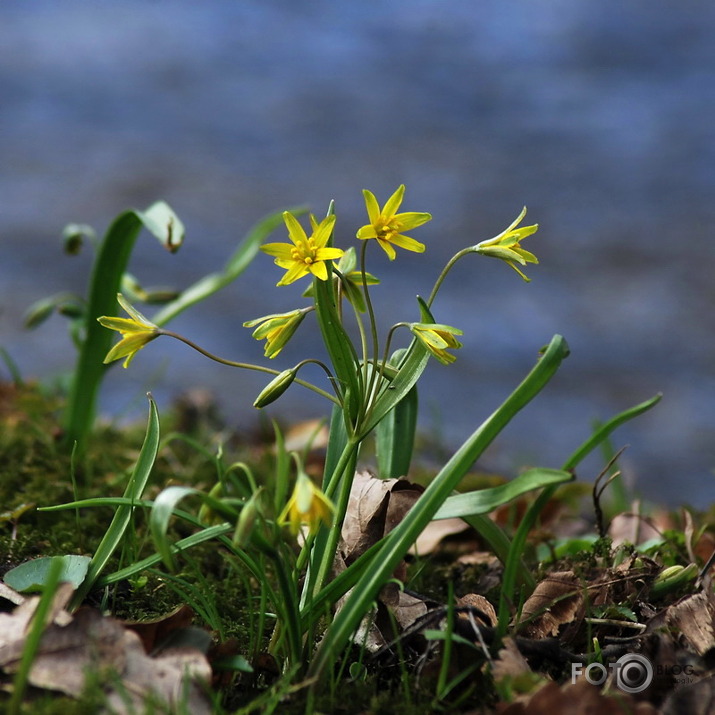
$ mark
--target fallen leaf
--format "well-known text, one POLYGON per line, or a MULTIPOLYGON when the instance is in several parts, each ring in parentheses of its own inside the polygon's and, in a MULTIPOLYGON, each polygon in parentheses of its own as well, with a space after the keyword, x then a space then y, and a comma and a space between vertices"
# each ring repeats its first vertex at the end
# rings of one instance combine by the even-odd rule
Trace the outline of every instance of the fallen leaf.
POLYGON ((414 544, 410 549, 410 553, 422 556, 430 555, 435 552, 442 541, 448 537, 461 533, 471 528, 462 518, 449 518, 430 522, 421 533, 414 544))
POLYGON ((397 525, 423 492, 423 488, 403 479, 379 479, 366 472, 357 472, 354 477, 345 518, 342 525, 340 551, 346 564, 350 564, 369 548, 380 540, 397 525))
MULTIPOLYGON (((82 608, 73 615, 62 609, 72 594, 71 584, 61 584, 53 601, 49 624, 45 629, 29 674, 29 682, 36 687, 61 692, 76 698, 85 690, 88 673, 99 673, 105 682, 114 683, 108 676, 114 672, 117 681, 107 691, 108 703, 118 715, 142 710, 147 698, 152 698, 163 702, 171 708, 185 701, 187 711, 197 715, 211 714, 211 707, 202 685, 211 680, 211 669, 204 654, 196 649, 182 648, 165 649, 158 657, 148 657, 138 635, 124 627, 119 621, 103 616, 94 609, 82 608)), ((0 668, 7 673, 16 673, 23 654, 28 627, 39 602, 39 596, 27 599, 10 614, 0 613, 0 668)))
POLYGON ((315 419, 313 420, 307 420, 291 426, 286 432, 284 437, 285 441, 284 447, 286 451, 302 452, 308 447, 315 449, 324 449, 328 446, 329 430, 323 419, 315 419))
POLYGON ((122 625, 139 636, 146 652, 151 653, 166 640, 169 634, 178 629, 185 628, 191 624, 195 615, 193 610, 187 605, 181 605, 168 614, 155 619, 139 621, 121 621, 122 625))
POLYGON ((622 693, 617 696, 604 695, 597 687, 590 684, 584 679, 572 684, 561 686, 554 682, 547 683, 532 694, 524 697, 511 704, 499 704, 496 711, 502 715, 592 715, 596 713, 600 715, 658 715, 658 710, 648 703, 635 701, 631 696, 622 693))
POLYGON ((571 623, 581 609, 583 604, 582 585, 572 571, 554 572, 538 584, 534 591, 524 604, 521 615, 521 621, 529 621, 524 628, 524 633, 533 638, 541 638, 557 636, 562 625, 571 623))
POLYGON ((667 624, 686 639, 698 655, 703 655, 715 646, 715 634, 714 630, 715 612, 715 599, 711 590, 707 590, 685 597, 677 603, 667 608, 665 619, 667 624))
MULTIPOLYGON (((488 627, 495 627, 498 622, 497 614, 493 606, 482 594, 470 593, 458 598, 457 597, 455 605, 460 608, 469 607, 477 609, 483 614, 483 617, 476 616, 477 622, 488 627)), ((467 613, 460 613, 459 618, 468 619, 467 613)))
POLYGON ((505 637, 503 641, 503 647, 499 650, 497 658, 493 662, 491 668, 492 675, 497 682, 509 678, 516 678, 532 671, 528 663, 519 650, 516 644, 512 638, 505 637))
POLYGON ((397 623, 403 630, 413 625, 416 621, 427 613, 428 609, 424 600, 414 595, 406 593, 398 587, 396 583, 391 583, 382 589, 379 598, 380 602, 387 606, 394 617, 397 623))

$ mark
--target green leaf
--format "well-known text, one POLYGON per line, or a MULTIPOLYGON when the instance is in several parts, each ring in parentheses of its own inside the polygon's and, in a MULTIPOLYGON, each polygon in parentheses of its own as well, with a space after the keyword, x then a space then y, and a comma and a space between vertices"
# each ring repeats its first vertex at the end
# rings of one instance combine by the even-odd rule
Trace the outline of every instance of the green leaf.
POLYGON ((408 394, 423 372, 429 360, 430 352, 418 341, 414 339, 407 351, 406 356, 396 375, 383 390, 375 402, 374 407, 367 422, 360 433, 364 437, 381 422, 380 421, 408 394))
POLYGON ((511 419, 539 393, 552 377, 568 353, 566 341, 557 334, 527 377, 507 399, 466 441, 441 470, 405 517, 385 539, 369 570, 355 587, 336 616, 319 647, 311 667, 310 675, 320 678, 336 655, 345 645, 376 597, 380 589, 390 578, 396 567, 427 524, 454 490, 466 472, 511 419))
POLYGON ((541 468, 535 468, 524 472, 512 480, 502 485, 477 491, 459 494, 447 498, 434 516, 434 520, 469 516, 489 513, 501 506, 529 491, 574 480, 573 474, 562 470, 541 468))
MULTIPOLYGON (((379 475, 381 479, 397 478, 408 475, 414 446, 418 409, 418 394, 416 383, 406 394, 385 416, 376 426, 376 449, 379 475)), ((397 365, 400 355, 403 351, 397 351, 390 361, 390 365, 397 365)))
POLYGON ((187 496, 194 494, 199 494, 199 490, 190 487, 176 486, 170 486, 162 491, 155 500, 150 519, 150 529, 155 546, 164 563, 170 571, 175 571, 175 566, 170 543, 167 537, 168 524, 178 503, 187 496))
MULTIPOLYGON (((498 613, 499 623, 499 634, 503 635, 506 631, 510 617, 509 603, 515 587, 522 553, 529 533, 543 509, 554 494, 556 487, 551 486, 544 489, 530 506, 520 523, 514 535, 506 562, 502 583, 502 597, 500 601, 498 613)), ((572 470, 619 426, 650 409, 661 400, 661 395, 657 394, 652 398, 620 413, 602 425, 568 458, 563 466, 563 470, 572 470)))
MULTIPOLYGON (((122 542, 134 510, 134 506, 119 506, 91 561, 87 575, 84 581, 73 597, 70 607, 74 608, 78 607, 94 585, 115 550, 122 542)), ((160 432, 158 412, 153 398, 149 395, 150 411, 144 441, 138 458, 124 493, 124 497, 139 501, 145 488, 158 451, 160 432)))
POLYGON ((158 201, 143 212, 135 212, 143 224, 162 244, 169 252, 176 252, 183 242, 185 232, 184 225, 168 204, 163 201, 158 201))
POLYGON ((332 270, 326 262, 328 269, 328 280, 322 282, 319 278, 314 278, 316 315, 323 339, 338 381, 338 386, 347 410, 350 421, 353 425, 358 414, 362 393, 361 376, 357 354, 353 345, 342 324, 335 305, 333 286, 331 278, 332 270))
MULTIPOLYGON (((178 541, 170 547, 172 554, 180 553, 212 539, 223 537, 235 528, 230 524, 225 523, 209 527, 178 541)), ((134 563, 120 570, 102 577, 98 580, 98 586, 107 586, 128 579, 163 561, 161 555, 157 553, 142 560, 134 563)), ((231 541, 227 539, 223 542, 227 549, 231 547, 231 541)), ((256 566, 252 572, 260 576, 260 571, 256 566)), ((245 560, 247 555, 242 554, 245 560)))
POLYGON ((122 213, 112 222, 105 235, 93 266, 85 319, 85 334, 74 373, 72 386, 70 390, 65 420, 65 444, 71 448, 76 441, 81 454, 93 421, 98 390, 107 367, 102 363, 113 341, 113 333, 99 325, 97 317, 117 315, 118 311, 117 294, 135 242, 143 225, 150 230, 169 251, 175 251, 183 240, 183 224, 166 203, 158 202, 143 212, 132 210, 122 213))
POLYGON ((62 565, 58 578, 59 582, 70 582, 76 589, 84 581, 91 561, 90 557, 78 555, 67 555, 59 557, 42 557, 23 563, 7 572, 2 579, 9 586, 19 592, 38 592, 44 589, 52 572, 58 558, 62 565))

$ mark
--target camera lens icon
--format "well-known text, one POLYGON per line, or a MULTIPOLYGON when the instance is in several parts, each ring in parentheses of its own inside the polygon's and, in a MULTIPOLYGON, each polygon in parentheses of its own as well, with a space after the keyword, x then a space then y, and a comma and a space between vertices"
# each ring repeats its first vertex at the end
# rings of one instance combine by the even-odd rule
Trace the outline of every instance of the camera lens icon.
POLYGON ((652 681, 654 672, 653 667, 649 660, 644 656, 637 654, 627 654, 618 659, 614 665, 615 679, 616 686, 624 692, 632 694, 641 692, 647 688, 652 681))

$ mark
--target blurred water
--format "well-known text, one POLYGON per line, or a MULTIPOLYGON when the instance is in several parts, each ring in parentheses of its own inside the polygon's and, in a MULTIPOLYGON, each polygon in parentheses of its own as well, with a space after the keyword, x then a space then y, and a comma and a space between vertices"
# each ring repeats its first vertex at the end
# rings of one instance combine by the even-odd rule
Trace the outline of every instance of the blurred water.
MULTIPOLYGON (((345 245, 364 218, 360 189, 368 187, 383 200, 400 182, 407 184, 406 210, 430 210, 435 220, 414 235, 429 245, 425 257, 402 252, 393 265, 373 251, 372 270, 384 279, 374 296, 387 324, 415 316, 414 294, 428 293, 440 267, 455 250, 500 232, 525 204, 542 229, 527 245, 542 259, 526 286, 504 264, 477 258, 460 263, 435 306, 438 319, 463 328, 465 347, 454 366, 429 365, 422 391, 422 426, 457 444, 509 393, 533 363, 539 347, 559 331, 571 344, 572 355, 544 394, 510 425, 484 459, 491 466, 509 471, 525 463, 557 466, 588 433, 591 419, 603 419, 662 390, 662 406, 616 434, 615 444, 631 443, 626 461, 645 495, 704 506, 712 500, 714 405, 713 245, 715 8, 711 3, 596 0, 387 1, 369 5, 348 0, 207 2, 109 0, 100 3, 3 0, 0 17, 0 340, 28 375, 51 376, 72 367, 73 351, 58 318, 30 334, 22 329, 22 312, 31 301, 60 289, 83 291, 91 256, 63 257, 57 236, 68 221, 89 222, 102 231, 113 216, 128 206, 144 207, 161 197, 170 202, 188 226, 187 244, 173 257, 142 236, 131 270, 146 283, 183 285, 220 266, 249 226, 269 211, 306 202, 321 212, 332 197, 338 205, 338 241, 345 245)), ((264 380, 209 364, 182 346, 160 341, 141 354, 129 371, 112 370, 102 400, 106 413, 144 409, 141 395, 150 387, 163 405, 188 385, 209 386, 221 397, 224 413, 235 423, 249 426, 255 417, 249 405, 264 380)), ((261 348, 240 325, 246 319, 299 306, 301 287, 271 289, 280 274, 264 256, 231 288, 176 320, 174 327, 217 353, 234 359, 261 360, 261 348)), ((320 415, 322 405, 294 389, 273 412, 293 417, 320 415)), ((315 345, 308 323, 276 363, 290 365, 315 345)), ((580 475, 590 480, 600 467, 592 460, 580 475)))

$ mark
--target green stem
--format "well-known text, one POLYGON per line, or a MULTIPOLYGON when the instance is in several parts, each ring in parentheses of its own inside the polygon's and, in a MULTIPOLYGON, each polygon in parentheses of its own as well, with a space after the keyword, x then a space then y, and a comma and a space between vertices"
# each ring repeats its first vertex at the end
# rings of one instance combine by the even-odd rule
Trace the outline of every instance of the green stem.
MULTIPOLYGON (((304 583, 301 601, 301 608, 305 608, 306 603, 320 590, 324 579, 333 563, 345 515, 347 504, 342 508, 342 491, 340 504, 332 526, 327 531, 311 532, 305 542, 298 556, 295 570, 299 575, 310 558, 310 566, 304 583)), ((348 483, 348 496, 352 482, 360 443, 349 439, 339 458, 324 490, 325 494, 331 498, 344 474, 343 484, 348 483)))
POLYGON ((373 391, 377 377, 378 369, 377 363, 379 351, 379 342, 374 311, 371 300, 367 283, 366 266, 366 257, 367 241, 363 241, 361 248, 361 261, 360 266, 363 292, 370 323, 373 348, 373 369, 368 381, 368 360, 366 355, 364 363, 366 392, 365 390, 365 409, 370 401, 370 397, 373 391))
MULTIPOLYGON (((204 349, 192 341, 179 334, 169 330, 163 329, 158 329, 158 335, 165 335, 179 340, 206 357, 220 364, 250 370, 267 373, 275 376, 279 375, 281 371, 263 366, 229 360, 215 355, 204 349)), ((340 406, 339 400, 331 394, 304 380, 297 378, 293 381, 340 406)), ((322 366, 326 371, 331 381, 334 379, 328 368, 322 362, 315 360, 305 360, 302 364, 309 362, 314 362, 322 366)))
MULTIPOLYGON (((368 394, 368 398, 366 401, 365 415, 362 424, 369 424, 376 402, 384 390, 389 388, 389 385, 383 385, 382 380, 385 370, 385 366, 388 364, 390 356, 389 352, 391 345, 393 335, 398 328, 410 325, 405 322, 401 322, 392 326, 388 332, 382 361, 380 363, 377 386, 382 388, 373 395, 368 394)), ((407 350, 398 364, 393 366, 398 369, 403 363, 407 350)))
POLYGON ((471 247, 461 250, 450 259, 447 263, 438 277, 427 301, 427 306, 430 308, 442 283, 455 264, 462 258, 467 255, 474 252, 471 247))
POLYGON ((343 469, 344 474, 340 483, 340 492, 336 509, 336 517, 329 531, 328 536, 319 566, 313 589, 313 597, 319 592, 329 577, 335 558, 343 524, 347 510, 351 488, 354 478, 355 468, 357 460, 357 448, 351 451, 350 456, 343 469))

